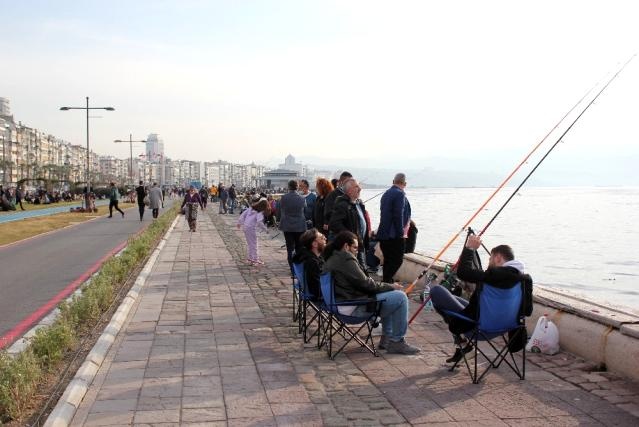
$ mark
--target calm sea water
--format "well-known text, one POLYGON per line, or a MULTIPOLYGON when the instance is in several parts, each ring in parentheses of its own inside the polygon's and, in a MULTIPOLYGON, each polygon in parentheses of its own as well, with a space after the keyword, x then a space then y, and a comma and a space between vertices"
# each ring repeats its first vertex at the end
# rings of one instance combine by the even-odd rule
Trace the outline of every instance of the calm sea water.
MULTIPOLYGON (((524 262, 535 282, 557 288, 601 302, 623 305, 639 313, 639 188, 522 188, 483 235, 483 242, 489 248, 504 243, 512 246, 518 259, 524 262)), ((495 189, 483 188, 453 188, 411 189, 406 191, 412 207, 413 217, 419 230, 416 251, 434 257, 470 218, 495 189)), ((512 193, 514 188, 506 188, 498 193, 470 225, 479 233, 512 193)), ((450 248, 443 254, 442 259, 453 261, 459 256, 466 233, 464 231, 450 248)), ((377 197, 365 203, 376 228, 379 218, 379 201, 381 197, 377 197)), ((363 190, 361 197, 364 201, 378 194, 382 190, 363 190)), ((482 261, 485 268, 488 258, 486 252, 482 251, 482 261)))

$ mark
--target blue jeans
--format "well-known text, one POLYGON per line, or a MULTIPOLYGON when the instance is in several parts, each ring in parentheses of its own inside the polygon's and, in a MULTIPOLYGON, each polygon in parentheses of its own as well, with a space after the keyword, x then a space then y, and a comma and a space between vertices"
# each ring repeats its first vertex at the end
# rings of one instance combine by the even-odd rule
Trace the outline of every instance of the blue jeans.
POLYGON ((445 310, 458 313, 461 313, 464 308, 468 305, 468 301, 460 297, 453 295, 446 287, 437 285, 439 286, 433 286, 430 291, 431 300, 436 311, 441 314, 441 310, 445 310))
MULTIPOLYGON (((403 291, 395 290, 380 293, 375 296, 378 301, 383 301, 381 308, 380 314, 382 321, 382 327, 383 335, 387 337, 390 341, 397 342, 402 340, 406 334, 408 325, 408 299, 406 295, 403 291)), ((353 315, 364 315, 366 312, 366 306, 360 306, 354 311, 353 315)))

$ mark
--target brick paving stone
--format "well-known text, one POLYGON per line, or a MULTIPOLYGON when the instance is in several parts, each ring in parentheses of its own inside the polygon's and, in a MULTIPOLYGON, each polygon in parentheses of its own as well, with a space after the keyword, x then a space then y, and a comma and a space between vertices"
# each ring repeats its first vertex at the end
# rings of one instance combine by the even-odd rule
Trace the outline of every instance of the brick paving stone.
POLYGON ((532 426, 537 425, 637 425, 639 385, 610 372, 597 372, 598 366, 567 353, 528 355, 527 378, 522 382, 506 368, 490 371, 478 386, 471 383, 465 370, 448 371, 444 360, 453 350, 451 335, 436 313, 421 313, 409 330, 407 339, 423 348, 421 355, 407 357, 380 352, 379 358, 350 345, 333 361, 328 359, 324 350, 318 351, 313 343, 302 343, 292 316, 292 286, 281 240, 261 236, 260 253, 266 264, 256 268, 241 262, 247 256, 243 235, 234 228, 237 215, 219 215, 209 210, 198 217, 198 233, 189 233, 181 217, 161 253, 135 306, 80 407, 73 425, 182 425, 225 426, 328 425, 332 426, 413 425, 489 426, 500 425, 532 426))

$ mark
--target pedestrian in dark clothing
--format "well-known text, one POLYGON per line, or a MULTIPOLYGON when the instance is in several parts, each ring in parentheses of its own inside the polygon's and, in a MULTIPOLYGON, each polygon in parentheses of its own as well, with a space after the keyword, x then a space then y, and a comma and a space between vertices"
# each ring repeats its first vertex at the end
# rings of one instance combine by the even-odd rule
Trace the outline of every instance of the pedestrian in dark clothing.
POLYGON ((357 259, 365 270, 366 267, 365 254, 369 239, 369 228, 367 224, 367 215, 364 204, 359 199, 361 188, 355 179, 351 178, 346 180, 343 184, 344 195, 337 197, 329 225, 330 236, 334 237, 342 231, 349 231, 355 234, 358 238, 359 242, 357 259))
MULTIPOLYGON (((324 224, 330 224, 331 216, 333 212, 334 205, 337 198, 344 195, 344 192, 342 188, 343 183, 348 179, 352 178, 352 174, 344 170, 340 176, 337 186, 334 185, 335 189, 325 198, 324 207, 324 224)), ((331 240, 331 236, 329 234, 329 240, 331 240)))
POLYGON ((138 204, 140 221, 144 220, 143 219, 145 208, 145 204, 144 200, 146 196, 147 193, 142 180, 139 181, 139 185, 140 186, 136 187, 137 203, 138 204))
POLYGON ((109 208, 109 214, 110 212, 109 218, 112 218, 112 214, 113 208, 114 208, 121 213, 122 217, 124 217, 124 213, 118 206, 120 195, 118 190, 114 182, 110 182, 110 186, 109 201, 110 199, 109 208))
POLYGON ((228 212, 227 203, 229 196, 228 190, 222 185, 220 183, 219 190, 219 197, 220 201, 219 208, 219 213, 221 214, 225 214, 228 212))
POLYGON ((202 201, 204 209, 205 207, 206 209, 208 198, 208 190, 205 188, 207 187, 202 187, 199 192, 200 198, 202 201))
POLYGON ((384 256, 383 271, 383 281, 388 283, 393 282, 393 277, 402 265, 405 248, 405 241, 408 231, 411 213, 410 206, 404 192, 406 185, 406 178, 404 173, 397 173, 393 181, 393 184, 383 195, 380 202, 380 223, 376 235, 380 243, 380 247, 384 256))
POLYGON ((228 190, 229 208, 228 210, 230 214, 233 214, 236 206, 236 202, 237 196, 234 183, 232 184, 228 190))
POLYGON ((287 260, 289 264, 291 272, 291 276, 294 276, 294 271, 292 265, 293 253, 297 251, 299 243, 299 238, 306 230, 306 223, 304 215, 305 200, 297 193, 298 185, 297 181, 291 180, 288 184, 288 193, 282 196, 280 200, 280 211, 281 215, 280 224, 280 229, 284 234, 287 251, 287 260))
POLYGON ((17 204, 20 206, 21 210, 25 210, 22 204, 23 194, 22 196, 22 191, 19 186, 18 188, 17 186, 15 193, 16 200, 16 204, 17 204))

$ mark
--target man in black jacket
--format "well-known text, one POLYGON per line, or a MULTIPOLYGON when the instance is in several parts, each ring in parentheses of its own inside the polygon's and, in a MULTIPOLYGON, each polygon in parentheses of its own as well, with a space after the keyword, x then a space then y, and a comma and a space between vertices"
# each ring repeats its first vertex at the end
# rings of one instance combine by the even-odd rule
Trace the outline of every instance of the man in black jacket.
MULTIPOLYGON (((477 289, 479 289, 484 282, 498 288, 507 289, 511 288, 520 282, 524 283, 526 290, 524 299, 531 297, 532 279, 529 274, 524 274, 524 264, 515 259, 513 249, 507 245, 499 245, 491 250, 488 267, 486 271, 477 268, 474 263, 475 251, 480 247, 482 242, 480 237, 476 235, 470 235, 460 257, 457 275, 462 280, 477 284, 476 290, 471 296, 469 301, 451 294, 449 290, 442 286, 436 286, 431 289, 430 294, 435 310, 442 314, 442 310, 457 312, 471 319, 476 319, 479 302, 477 289)), ((456 337, 457 342, 460 335, 472 329, 473 325, 456 317, 449 318, 442 315, 447 322, 450 330, 456 337)), ((446 361, 453 364, 463 356, 461 348, 457 348, 455 354, 446 361)), ((466 346, 463 350, 464 354, 471 350, 473 346, 466 346)))
POLYGON ((341 173, 341 174, 337 185, 334 190, 327 195, 324 202, 324 224, 330 224, 330 220, 334 209, 334 205, 337 198, 344 195, 344 192, 342 187, 345 181, 353 177, 350 172, 345 171, 341 173))
POLYGON ((299 240, 300 246, 292 261, 297 264, 303 264, 306 284, 308 292, 317 298, 320 296, 320 276, 324 262, 320 254, 324 251, 326 244, 326 237, 315 228, 311 228, 302 234, 299 240))
POLYGON ((351 178, 346 180, 343 184, 344 195, 338 197, 335 201, 333 212, 329 225, 329 232, 333 237, 343 231, 349 231, 358 236, 359 248, 357 259, 364 268, 366 267, 365 258, 365 250, 368 246, 368 233, 366 217, 367 216, 364 204, 359 199, 361 188, 355 179, 351 178))

